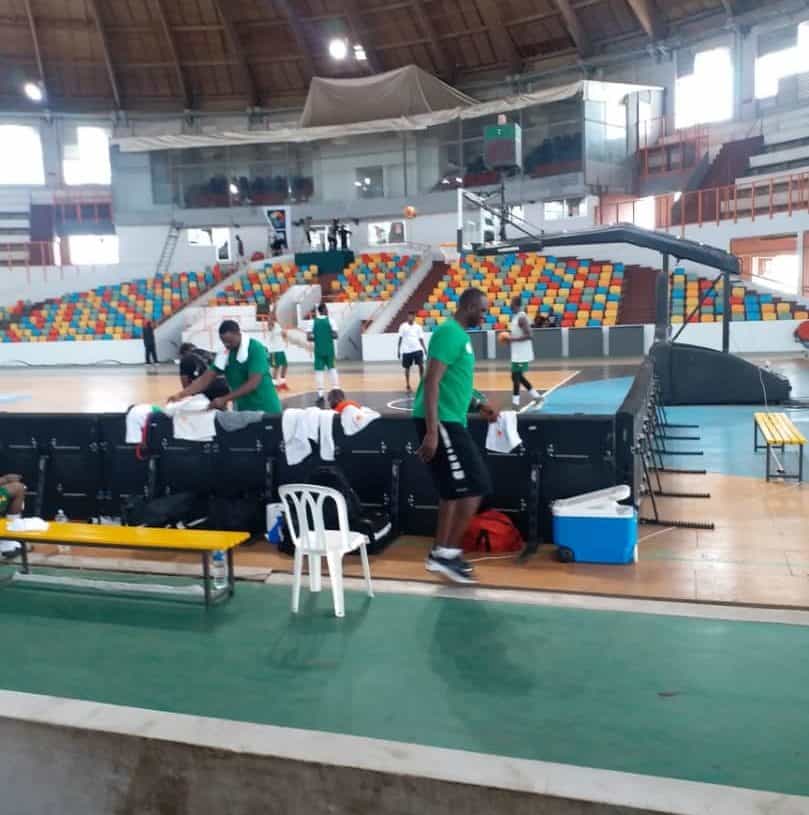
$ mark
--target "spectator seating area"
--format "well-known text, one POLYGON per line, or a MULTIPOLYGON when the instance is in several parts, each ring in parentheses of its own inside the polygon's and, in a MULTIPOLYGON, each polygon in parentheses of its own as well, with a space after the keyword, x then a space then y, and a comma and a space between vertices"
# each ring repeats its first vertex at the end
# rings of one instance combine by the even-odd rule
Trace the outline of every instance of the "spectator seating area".
POLYGON ((412 272, 418 262, 418 258, 413 256, 383 253, 377 254, 363 254, 352 262, 331 284, 333 299, 344 302, 386 300, 391 298, 399 286, 412 272))
POLYGON ((615 325, 623 289, 624 267, 622 263, 609 263, 580 259, 538 255, 534 253, 520 253, 485 259, 469 254, 452 265, 416 316, 428 331, 453 313, 459 296, 469 285, 481 288, 488 293, 489 305, 484 328, 495 330, 508 329, 511 315, 510 301, 519 292, 530 320, 538 313, 547 314, 553 312, 561 316, 561 327, 594 327, 615 325))
POLYGON ((76 292, 34 304, 22 302, 0 309, 0 339, 6 343, 33 342, 112 340, 125 340, 141 338, 144 321, 152 320, 158 324, 183 308, 217 284, 228 272, 217 265, 200 273, 192 272, 168 274, 107 286, 100 286, 90 291, 76 292))
MULTIPOLYGON (((670 279, 671 303, 670 307, 672 324, 682 324, 698 303, 701 292, 707 290, 707 294, 698 313, 691 317, 690 322, 712 323, 722 321, 724 314, 721 279, 715 286, 712 280, 678 266, 673 272, 670 279)), ((809 312, 805 306, 788 299, 746 287, 740 280, 733 284, 731 292, 731 321, 809 320, 809 312)))
POLYGON ((182 193, 186 208, 201 208, 240 205, 278 205, 290 202, 306 202, 314 195, 314 185, 312 177, 296 176, 289 179, 285 176, 261 176, 249 179, 245 176, 230 179, 223 175, 211 177, 206 183, 187 186, 182 193), (238 190, 235 194, 231 190, 231 184, 238 190))
POLYGON ((209 306, 258 305, 270 303, 293 285, 307 285, 317 283, 319 269, 313 265, 304 270, 293 263, 274 263, 267 261, 261 266, 254 263, 249 269, 213 297, 209 302, 209 306))

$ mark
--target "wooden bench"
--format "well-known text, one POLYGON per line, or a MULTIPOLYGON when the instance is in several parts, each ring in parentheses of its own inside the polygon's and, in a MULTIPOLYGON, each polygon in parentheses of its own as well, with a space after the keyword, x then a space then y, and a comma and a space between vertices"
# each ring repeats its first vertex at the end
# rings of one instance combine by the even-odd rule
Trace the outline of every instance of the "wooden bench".
POLYGON ((25 543, 43 543, 98 548, 182 552, 192 552, 200 555, 202 567, 202 585, 184 587, 137 583, 127 583, 56 576, 31 574, 27 546, 23 545, 20 571, 14 575, 15 581, 54 585, 72 585, 76 587, 119 592, 126 591, 199 596, 204 599, 206 607, 232 596, 234 592, 233 548, 251 538, 249 532, 228 532, 97 525, 77 523, 50 523, 47 532, 23 532, 7 530, 4 519, 0 523, 0 538, 14 539, 25 543), (210 555, 217 550, 225 553, 227 568, 227 586, 218 589, 213 587, 210 571, 210 555))
POLYGON ((765 473, 767 482, 771 479, 770 459, 773 447, 779 449, 783 452, 787 446, 798 446, 799 466, 797 473, 786 473, 781 466, 775 477, 786 479, 796 479, 801 483, 803 471, 803 448, 807 441, 805 437, 788 417, 783 413, 755 412, 754 417, 754 452, 765 448, 767 452, 765 473), (759 444, 759 433, 764 438, 764 444, 759 444))

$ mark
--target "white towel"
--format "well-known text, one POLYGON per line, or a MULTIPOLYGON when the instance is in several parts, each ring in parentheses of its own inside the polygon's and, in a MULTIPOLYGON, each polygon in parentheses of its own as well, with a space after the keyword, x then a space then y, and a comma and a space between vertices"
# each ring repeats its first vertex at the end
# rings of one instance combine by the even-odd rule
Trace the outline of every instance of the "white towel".
POLYGON ((331 410, 321 410, 319 420, 319 433, 320 455, 323 461, 335 461, 335 446, 333 432, 335 411, 331 410))
MULTIPOLYGON (((216 354, 213 365, 217 370, 222 371, 226 369, 230 353, 227 349, 216 354)), ((236 361, 243 365, 247 360, 250 340, 243 338, 236 355, 236 361)))
POLYGON ((137 444, 141 443, 143 435, 143 429, 150 414, 154 411, 160 410, 149 404, 138 404, 131 407, 126 416, 126 444, 137 444))
POLYGON ((11 532, 46 532, 50 525, 42 519, 33 517, 35 518, 19 518, 7 523, 6 527, 6 531, 11 532))
POLYGON ((517 413, 513 411, 505 411, 500 413, 496 422, 490 423, 486 440, 486 449, 494 452, 509 453, 515 448, 520 445, 522 441, 517 428, 517 413))
POLYGON ((341 413, 341 421, 343 430, 346 436, 352 436, 364 429, 372 422, 381 417, 379 413, 367 407, 357 407, 350 405, 345 407, 341 413))
POLYGON ((304 419, 305 410, 296 408, 287 408, 282 415, 282 431, 287 463, 291 466, 298 464, 310 455, 312 450, 304 419))
POLYGON ((312 441, 318 441, 319 437, 320 421, 320 417, 323 411, 317 407, 313 406, 308 408, 303 409, 302 421, 303 425, 303 431, 308 439, 312 441))
POLYGON ((214 439, 216 434, 215 421, 216 412, 209 409, 210 401, 202 394, 198 394, 170 404, 164 408, 164 412, 173 418, 173 431, 175 439, 194 441, 210 441, 214 439))

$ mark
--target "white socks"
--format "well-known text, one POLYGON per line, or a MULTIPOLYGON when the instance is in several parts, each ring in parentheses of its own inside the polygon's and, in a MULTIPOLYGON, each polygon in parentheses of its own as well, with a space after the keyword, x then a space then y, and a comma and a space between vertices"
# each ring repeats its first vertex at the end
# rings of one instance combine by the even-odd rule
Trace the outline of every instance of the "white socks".
POLYGON ((318 394, 319 398, 324 396, 325 379, 325 375, 324 371, 315 371, 315 376, 318 394))
POLYGON ((328 370, 330 375, 332 386, 335 388, 339 387, 339 378, 337 368, 333 368, 328 370))
POLYGON ((518 394, 517 396, 512 396, 512 402, 513 406, 519 406, 520 402, 520 398, 518 394))
POLYGON ((449 548, 444 546, 440 546, 436 544, 433 548, 431 554, 438 557, 451 560, 460 557, 462 554, 462 550, 457 548, 449 548))

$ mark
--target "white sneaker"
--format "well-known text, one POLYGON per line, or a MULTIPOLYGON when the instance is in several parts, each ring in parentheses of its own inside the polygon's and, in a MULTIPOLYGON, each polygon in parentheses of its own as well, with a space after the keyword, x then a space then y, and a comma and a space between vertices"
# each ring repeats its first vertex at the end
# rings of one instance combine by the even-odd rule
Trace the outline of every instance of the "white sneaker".
POLYGON ((22 551, 22 545, 19 541, 5 540, 0 540, 0 556, 5 559, 11 559, 20 555, 22 551))

